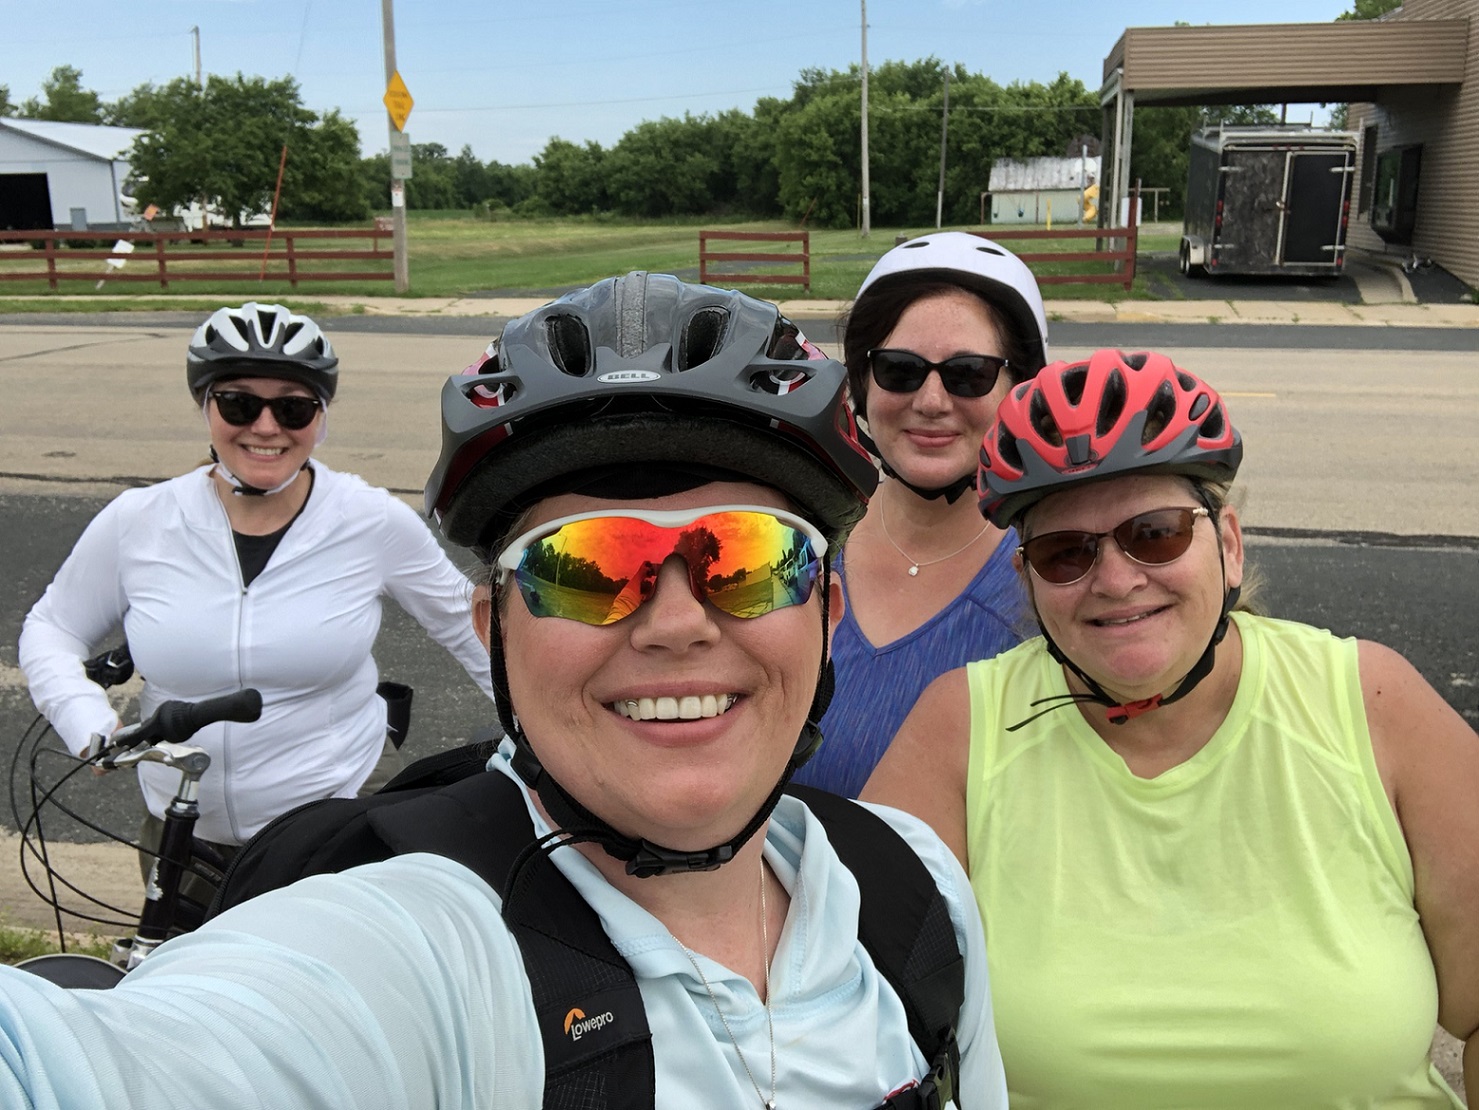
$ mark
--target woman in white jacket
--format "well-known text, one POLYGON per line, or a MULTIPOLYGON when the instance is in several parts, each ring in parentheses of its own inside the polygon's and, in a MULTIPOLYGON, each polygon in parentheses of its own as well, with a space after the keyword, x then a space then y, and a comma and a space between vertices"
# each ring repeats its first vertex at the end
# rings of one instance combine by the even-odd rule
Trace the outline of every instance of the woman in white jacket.
MULTIPOLYGON (((372 651, 386 594, 416 618, 491 697, 489 663, 470 620, 471 587, 415 512, 386 491, 312 461, 337 384, 337 357, 315 322, 281 306, 252 304, 218 310, 194 333, 187 359, 188 386, 210 429, 212 463, 172 480, 121 494, 92 521, 25 623, 18 652, 34 701, 72 751, 82 753, 94 733, 110 734, 120 723, 104 692, 86 678, 81 663, 122 629, 144 684, 140 708, 147 714, 165 699, 201 699, 253 686, 262 692, 264 709, 258 722, 213 724, 194 737, 213 760, 201 784, 198 838, 228 848, 242 843, 273 817, 311 799, 351 795, 381 783, 399 762, 386 734, 386 712, 372 651)), ((157 850, 160 820, 178 776, 161 766, 141 765, 140 781, 148 810, 141 842, 157 850)))

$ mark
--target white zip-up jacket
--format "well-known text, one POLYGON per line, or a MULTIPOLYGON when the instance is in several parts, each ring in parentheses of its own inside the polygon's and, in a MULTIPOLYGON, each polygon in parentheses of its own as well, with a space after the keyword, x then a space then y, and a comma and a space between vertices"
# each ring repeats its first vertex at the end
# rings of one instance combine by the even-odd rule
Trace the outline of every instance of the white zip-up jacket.
MULTIPOLYGON (((393 598, 463 665, 491 699, 490 665, 470 620, 471 582, 451 563, 422 519, 388 492, 314 462, 312 494, 257 578, 244 589, 231 528, 206 467, 151 487, 127 491, 106 506, 88 526, 46 592, 26 618, 18 654, 36 704, 71 750, 81 754, 93 733, 111 733, 120 723, 103 690, 86 678, 81 661, 102 648, 121 626, 144 684, 140 711, 146 715, 168 699, 199 700, 254 686, 264 699, 258 722, 214 724, 190 741, 210 752, 211 765, 200 783, 198 837, 218 843, 242 843, 272 818, 308 800, 354 795, 381 757, 386 733, 386 706, 376 692, 379 674, 371 652, 379 628, 384 594, 393 598)), ((160 817, 179 783, 179 772, 144 764, 138 769, 146 805, 160 817)))

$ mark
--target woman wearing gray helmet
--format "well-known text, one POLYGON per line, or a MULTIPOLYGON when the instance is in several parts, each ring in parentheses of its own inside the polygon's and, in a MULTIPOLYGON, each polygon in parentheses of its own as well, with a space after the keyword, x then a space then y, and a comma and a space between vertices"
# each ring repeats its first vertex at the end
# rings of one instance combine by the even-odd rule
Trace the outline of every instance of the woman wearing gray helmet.
MULTIPOLYGON (((212 463, 156 486, 124 492, 94 519, 24 624, 19 655, 35 702, 73 753, 86 750, 93 735, 114 732, 120 722, 105 693, 87 678, 81 664, 122 629, 145 685, 140 699, 145 713, 167 699, 197 700, 249 686, 262 690, 265 705, 259 722, 212 724, 193 740, 211 754, 213 763, 201 783, 198 837, 229 852, 274 817, 310 799, 354 793, 395 769, 399 757, 387 740, 385 699, 375 695, 379 676, 371 652, 380 623, 382 596, 394 597, 491 694, 486 662, 470 623, 471 586, 409 507, 355 476, 337 473, 311 457, 327 430, 327 407, 338 387, 338 358, 316 323, 284 306, 252 303, 218 310, 196 330, 188 348, 187 385, 210 434, 212 463)), ((149 813, 142 838, 146 851, 158 848, 160 821, 179 777, 163 766, 140 764, 140 780, 149 813)))
POLYGON ((1047 345, 1045 316, 1036 281, 1021 260, 985 238, 962 232, 941 232, 914 239, 887 252, 864 280, 847 320, 843 344, 854 408, 865 423, 886 477, 847 546, 840 571, 847 610, 834 642, 838 689, 822 726, 831 741, 798 779, 849 796, 857 796, 921 691, 939 674, 1015 645, 1023 637, 1023 593, 1010 565, 1009 531, 982 521, 971 499, 979 442, 1008 389, 1045 365, 1047 345))
MULTIPOLYGON (((1005 1083, 995 1045, 983 939, 963 872, 924 824, 902 814, 781 788, 819 742, 815 721, 826 703, 826 633, 836 596, 825 558, 859 516, 877 474, 855 437, 840 363, 814 357, 772 304, 638 272, 578 291, 508 324, 486 358, 444 387, 442 452, 425 495, 445 534, 488 560, 494 595, 484 610, 507 739, 454 787, 420 796, 406 854, 261 894, 165 946, 111 992, 83 992, 61 1004, 56 989, 0 967, 0 1104, 170 1107, 461 1108, 1005 1110, 1005 1083), (549 978, 558 924, 592 917, 607 961, 552 1010, 535 1004, 549 978), (866 919, 882 919, 888 947, 918 957, 916 984, 953 981, 948 1004, 918 1007, 884 968, 906 964, 867 940, 866 919), (829 824, 838 811, 869 824, 906 857, 878 874, 844 856, 858 827, 829 824), (488 880, 479 864, 509 818, 522 824, 515 860, 488 880), (923 893, 932 944, 915 947, 903 926, 912 893, 923 893), (185 1050, 150 1038, 203 1014, 185 1050), (550 931, 520 930, 548 904, 550 931), (441 848, 422 849, 421 827, 435 825, 441 848)), ((397 806, 373 810, 383 830, 397 806)))

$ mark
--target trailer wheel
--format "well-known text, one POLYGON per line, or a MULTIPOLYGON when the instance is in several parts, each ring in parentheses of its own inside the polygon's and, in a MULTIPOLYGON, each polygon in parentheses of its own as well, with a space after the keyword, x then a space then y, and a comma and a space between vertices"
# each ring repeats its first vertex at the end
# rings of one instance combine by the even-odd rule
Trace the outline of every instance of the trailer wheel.
POLYGON ((1192 264, 1190 258, 1190 249, 1188 243, 1184 238, 1180 244, 1179 257, 1179 267, 1182 275, 1190 279, 1201 279, 1207 275, 1204 266, 1192 264))

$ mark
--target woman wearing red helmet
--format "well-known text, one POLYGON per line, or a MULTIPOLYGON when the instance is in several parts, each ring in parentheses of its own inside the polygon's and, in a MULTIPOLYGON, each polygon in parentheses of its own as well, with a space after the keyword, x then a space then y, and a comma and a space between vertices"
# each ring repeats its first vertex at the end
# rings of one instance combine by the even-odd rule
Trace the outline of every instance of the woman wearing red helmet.
POLYGON ((1005 654, 942 676, 922 697, 863 795, 925 816, 966 864, 986 924, 998 1027, 1013 1107, 1461 1107, 1427 1059, 1435 1019, 1467 1044, 1464 1078, 1479 1091, 1479 737, 1399 654, 1379 645, 1235 610, 1246 567, 1238 515, 1225 499, 1243 450, 1218 393, 1162 356, 1099 351, 1083 362, 1050 366, 1004 401, 981 449, 981 511, 1021 534, 1016 561, 1044 634, 1005 654))

